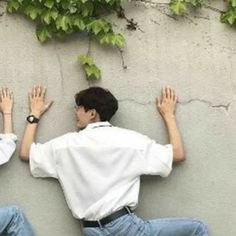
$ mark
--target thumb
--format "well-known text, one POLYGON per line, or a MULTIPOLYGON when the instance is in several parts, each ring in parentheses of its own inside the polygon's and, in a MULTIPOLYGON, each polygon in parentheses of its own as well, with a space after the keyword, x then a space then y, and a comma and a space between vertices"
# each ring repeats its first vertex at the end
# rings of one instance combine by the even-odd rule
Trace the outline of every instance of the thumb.
POLYGON ((45 110, 48 110, 52 105, 54 101, 50 101, 46 104, 45 105, 45 110))

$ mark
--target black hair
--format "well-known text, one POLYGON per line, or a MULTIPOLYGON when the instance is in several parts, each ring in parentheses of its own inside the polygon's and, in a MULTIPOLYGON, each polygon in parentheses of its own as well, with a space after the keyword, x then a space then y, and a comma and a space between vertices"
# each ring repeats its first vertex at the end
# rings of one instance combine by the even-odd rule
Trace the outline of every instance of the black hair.
POLYGON ((87 111, 94 108, 99 115, 101 121, 109 121, 116 112, 118 108, 118 102, 116 98, 114 96, 109 90, 99 87, 91 87, 89 88, 81 91, 75 95, 75 101, 77 106, 83 106, 85 110, 86 111, 87 111))

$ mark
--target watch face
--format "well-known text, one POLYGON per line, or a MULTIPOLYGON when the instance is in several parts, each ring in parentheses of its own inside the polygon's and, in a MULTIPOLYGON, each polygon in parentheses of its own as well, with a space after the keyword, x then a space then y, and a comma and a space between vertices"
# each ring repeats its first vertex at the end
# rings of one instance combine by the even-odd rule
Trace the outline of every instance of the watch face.
POLYGON ((38 123, 39 121, 40 120, 33 115, 29 115, 27 118, 27 121, 30 123, 38 123))
POLYGON ((34 117, 32 116, 30 116, 29 119, 30 122, 33 122, 34 121, 34 117))

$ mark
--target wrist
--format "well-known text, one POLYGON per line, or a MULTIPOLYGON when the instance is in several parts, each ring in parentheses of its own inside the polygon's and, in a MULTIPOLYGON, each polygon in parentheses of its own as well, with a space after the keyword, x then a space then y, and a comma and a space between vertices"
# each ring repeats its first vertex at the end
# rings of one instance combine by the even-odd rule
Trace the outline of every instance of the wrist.
POLYGON ((32 115, 39 119, 40 119, 41 116, 40 113, 41 112, 31 111, 29 115, 32 115))
POLYGON ((39 117, 38 117, 35 115, 31 113, 30 115, 26 117, 26 120, 29 121, 27 122, 31 124, 35 124, 39 123, 40 120, 39 117))
POLYGON ((175 120, 175 114, 165 114, 167 115, 163 115, 163 119, 167 122, 175 120))

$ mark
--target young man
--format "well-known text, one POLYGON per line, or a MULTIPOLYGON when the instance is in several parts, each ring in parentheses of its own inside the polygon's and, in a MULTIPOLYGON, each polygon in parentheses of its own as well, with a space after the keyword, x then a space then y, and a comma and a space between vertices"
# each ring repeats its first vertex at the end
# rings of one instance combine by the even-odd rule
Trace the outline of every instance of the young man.
POLYGON ((112 126, 109 121, 119 107, 116 99, 109 91, 99 87, 92 87, 82 91, 75 95, 77 124, 80 132, 69 133, 43 144, 35 144, 35 138, 37 127, 41 117, 50 107, 52 102, 45 103, 46 89, 38 86, 33 88, 29 96, 30 104, 30 114, 27 118, 28 122, 21 145, 20 158, 25 161, 29 160, 31 172, 34 177, 52 177, 58 179, 64 191, 67 202, 75 218, 82 219, 84 234, 90 236, 110 235, 115 236, 137 236, 141 235, 160 236, 207 236, 208 232, 204 224, 194 219, 184 219, 180 218, 150 220, 145 222, 132 213, 138 203, 140 176, 144 174, 157 175, 164 177, 168 176, 171 171, 173 161, 183 161, 185 157, 181 136, 176 123, 175 113, 177 98, 173 89, 167 87, 163 89, 161 97, 157 100, 156 105, 164 120, 166 125, 170 141, 170 145, 160 145, 146 136, 133 131, 112 126))
MULTIPOLYGON (((15 142, 17 139, 16 135, 13 134, 12 121, 13 96, 13 94, 6 88, 0 89, 0 112, 2 113, 4 125, 3 124, 4 133, 0 135, 0 165, 4 164, 4 163, 8 162, 15 150, 16 146, 15 142)), ((12 236, 33 236, 35 235, 29 223, 21 210, 16 206, 9 206, 0 208, 0 234, 12 236)))

